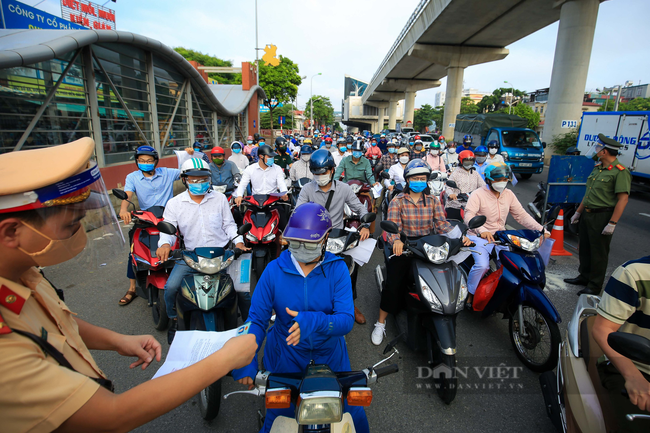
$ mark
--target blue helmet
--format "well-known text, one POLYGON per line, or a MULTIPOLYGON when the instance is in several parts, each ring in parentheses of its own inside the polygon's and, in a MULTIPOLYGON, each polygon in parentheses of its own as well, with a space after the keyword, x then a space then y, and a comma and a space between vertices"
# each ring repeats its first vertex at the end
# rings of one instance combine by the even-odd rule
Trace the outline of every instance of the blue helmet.
POLYGON ((302 155, 311 154, 313 151, 312 147, 309 145, 303 145, 302 147, 301 145, 300 154, 302 155))
POLYGON ((484 171, 485 179, 487 180, 494 181, 495 178, 511 178, 511 173, 510 168, 507 164, 500 162, 494 162, 489 165, 484 171))
POLYGON ((158 161, 159 157, 158 153, 153 147, 145 145, 146 146, 141 146, 136 149, 135 154, 135 158, 137 161, 138 156, 142 155, 146 155, 153 156, 156 161, 158 161))
POLYGON ((489 140, 487 147, 490 148, 499 148, 499 144, 497 140, 491 140, 490 142, 489 140))
POLYGON ((294 240, 313 243, 321 241, 332 228, 330 213, 321 205, 313 202, 309 202, 301 205, 296 208, 291 216, 283 233, 283 238, 290 241, 294 240))
POLYGON ((309 164, 309 168, 311 172, 316 175, 324 174, 326 170, 335 168, 335 163, 332 154, 326 149, 319 149, 313 153, 310 159, 309 164))
POLYGON ((480 145, 482 146, 478 146, 474 151, 475 156, 487 156, 488 152, 488 151, 487 147, 480 145))
POLYGON ((471 135, 465 135, 463 139, 463 143, 471 145, 473 143, 473 139, 471 135))
POLYGON ((417 158, 410 161, 406 166, 404 170, 404 178, 406 181, 409 177, 417 175, 426 175, 427 177, 431 174, 431 170, 428 164, 421 159, 417 158))

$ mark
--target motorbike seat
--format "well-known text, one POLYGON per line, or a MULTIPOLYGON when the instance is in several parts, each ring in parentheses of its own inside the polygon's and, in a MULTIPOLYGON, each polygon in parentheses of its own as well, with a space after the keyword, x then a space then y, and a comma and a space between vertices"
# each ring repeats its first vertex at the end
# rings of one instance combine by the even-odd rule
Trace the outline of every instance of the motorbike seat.
POLYGON ((161 219, 163 218, 164 208, 163 206, 154 206, 150 208, 145 211, 152 213, 156 218, 161 219))

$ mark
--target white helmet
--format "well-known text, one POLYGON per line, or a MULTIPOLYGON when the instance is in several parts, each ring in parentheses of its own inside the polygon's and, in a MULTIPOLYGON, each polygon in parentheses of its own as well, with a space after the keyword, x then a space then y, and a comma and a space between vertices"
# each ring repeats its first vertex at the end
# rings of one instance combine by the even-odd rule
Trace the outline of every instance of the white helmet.
POLYGON ((209 165, 202 159, 198 158, 191 158, 184 162, 181 167, 181 176, 185 177, 188 176, 201 176, 210 175, 211 173, 209 165))

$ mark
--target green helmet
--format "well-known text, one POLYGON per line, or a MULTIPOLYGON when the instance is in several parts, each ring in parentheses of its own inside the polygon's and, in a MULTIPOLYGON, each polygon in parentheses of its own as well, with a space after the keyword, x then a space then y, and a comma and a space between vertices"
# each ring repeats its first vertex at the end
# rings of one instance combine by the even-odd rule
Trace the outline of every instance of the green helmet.
POLYGON ((430 143, 430 149, 435 149, 440 150, 441 147, 438 141, 434 141, 430 143))

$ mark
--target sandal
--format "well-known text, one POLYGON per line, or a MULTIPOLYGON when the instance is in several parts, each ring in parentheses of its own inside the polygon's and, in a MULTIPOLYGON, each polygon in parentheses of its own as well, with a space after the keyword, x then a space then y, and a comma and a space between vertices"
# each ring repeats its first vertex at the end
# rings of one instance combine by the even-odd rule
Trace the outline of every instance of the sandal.
POLYGON ((125 306, 131 303, 137 296, 135 289, 131 290, 129 289, 125 295, 119 300, 118 304, 121 306, 125 306))

